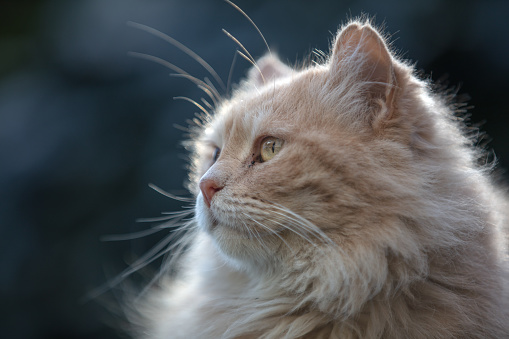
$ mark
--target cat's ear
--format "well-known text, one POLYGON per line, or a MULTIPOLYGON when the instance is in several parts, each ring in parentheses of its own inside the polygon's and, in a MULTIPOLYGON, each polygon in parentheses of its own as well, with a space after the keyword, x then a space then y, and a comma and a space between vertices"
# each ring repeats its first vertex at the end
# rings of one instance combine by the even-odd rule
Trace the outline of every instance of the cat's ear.
POLYGON ((360 81, 363 85, 363 89, 373 102, 382 103, 385 107, 384 119, 390 119, 395 109, 395 98, 397 93, 398 87, 393 58, 382 36, 368 23, 363 24, 355 22, 348 25, 340 31, 335 40, 331 57, 331 70, 334 76, 342 77, 343 71, 355 74, 356 81, 360 81))
POLYGON ((257 86, 261 86, 265 84, 269 83, 275 79, 286 77, 293 73, 293 69, 288 66, 281 61, 278 57, 273 54, 267 54, 256 61, 256 66, 252 67, 249 71, 248 76, 248 82, 249 82, 257 86))

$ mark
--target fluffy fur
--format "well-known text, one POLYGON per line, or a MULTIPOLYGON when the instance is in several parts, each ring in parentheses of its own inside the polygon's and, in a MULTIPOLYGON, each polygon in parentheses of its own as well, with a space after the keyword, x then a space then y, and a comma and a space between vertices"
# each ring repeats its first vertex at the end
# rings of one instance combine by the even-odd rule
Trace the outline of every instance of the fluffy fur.
POLYGON ((507 211, 509 206, 488 177, 488 169, 477 165, 479 154, 466 134, 451 105, 430 90, 430 84, 417 78, 412 67, 392 54, 380 33, 367 22, 353 21, 339 30, 327 60, 300 70, 293 70, 271 55, 263 57, 230 99, 222 101, 192 142, 193 160, 190 188, 196 197, 195 218, 185 239, 190 248, 180 262, 178 277, 166 280, 142 302, 136 305, 137 313, 131 320, 140 328, 138 336, 148 338, 499 338, 509 337, 505 272, 507 211), (269 135, 284 140, 281 151, 267 162, 259 159, 260 141, 269 135), (215 191, 208 207, 198 186, 206 180, 213 182, 215 191), (216 147, 221 150, 217 160, 213 159, 216 147))

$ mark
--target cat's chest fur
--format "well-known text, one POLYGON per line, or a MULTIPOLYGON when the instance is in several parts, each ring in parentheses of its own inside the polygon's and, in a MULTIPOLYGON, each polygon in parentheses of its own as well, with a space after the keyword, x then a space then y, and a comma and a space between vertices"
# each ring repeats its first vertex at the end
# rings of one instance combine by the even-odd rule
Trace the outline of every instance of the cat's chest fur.
MULTIPOLYGON (((238 338, 260 338, 266 331, 277 327, 281 314, 293 314, 294 321, 303 315, 303 318, 309 317, 310 310, 294 308, 299 302, 290 289, 285 288, 285 280, 289 279, 294 281, 292 273, 297 273, 298 268, 282 268, 281 272, 286 270, 286 279, 281 277, 267 278, 262 275, 251 274, 233 269, 226 265, 209 237, 202 234, 186 260, 192 261, 192 265, 179 280, 169 282, 150 304, 159 306, 151 311, 154 316, 152 325, 157 331, 156 337, 163 338, 219 338, 224 336, 238 338), (249 329, 250 334, 241 334, 230 330, 236 324, 249 329)), ((316 338, 311 333, 308 338, 316 338)), ((322 317, 318 312, 315 316, 322 317)))

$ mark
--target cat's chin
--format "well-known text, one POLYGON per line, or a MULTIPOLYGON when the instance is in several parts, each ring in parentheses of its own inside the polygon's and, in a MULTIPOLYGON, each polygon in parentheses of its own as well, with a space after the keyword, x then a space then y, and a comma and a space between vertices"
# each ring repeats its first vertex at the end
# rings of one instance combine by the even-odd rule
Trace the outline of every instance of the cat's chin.
POLYGON ((272 241, 264 241, 263 243, 258 240, 248 236, 246 233, 237 231, 229 226, 217 223, 208 232, 219 251, 225 258, 227 262, 232 263, 234 267, 246 269, 261 268, 266 269, 273 266, 276 252, 279 246, 272 241))
POLYGON ((214 213, 198 198, 196 206, 196 218, 200 230, 208 234, 211 238, 216 247, 225 260, 233 266, 237 268, 247 269, 260 268, 267 269, 274 266, 276 254, 281 245, 278 238, 260 234, 256 236, 249 232, 245 226, 241 227, 227 223, 214 216, 214 213))

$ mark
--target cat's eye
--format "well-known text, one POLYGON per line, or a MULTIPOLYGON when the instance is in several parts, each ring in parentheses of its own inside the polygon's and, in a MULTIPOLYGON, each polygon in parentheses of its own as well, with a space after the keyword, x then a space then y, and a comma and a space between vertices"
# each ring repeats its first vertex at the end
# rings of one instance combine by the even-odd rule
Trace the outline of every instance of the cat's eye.
POLYGON ((264 162, 270 160, 279 152, 283 144, 283 140, 278 138, 272 137, 268 137, 264 139, 263 140, 261 145, 260 156, 260 157, 263 163, 264 162))
POLYGON ((221 149, 219 147, 215 147, 213 155, 213 163, 215 163, 219 157, 221 152, 221 149))

